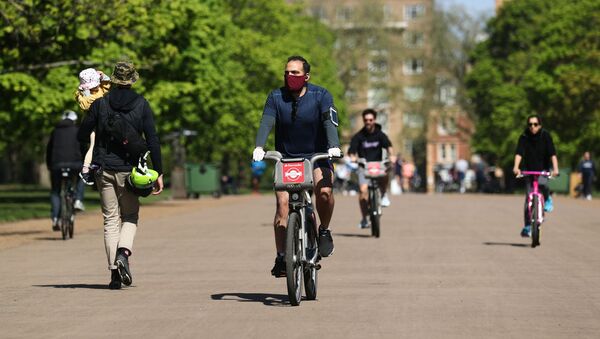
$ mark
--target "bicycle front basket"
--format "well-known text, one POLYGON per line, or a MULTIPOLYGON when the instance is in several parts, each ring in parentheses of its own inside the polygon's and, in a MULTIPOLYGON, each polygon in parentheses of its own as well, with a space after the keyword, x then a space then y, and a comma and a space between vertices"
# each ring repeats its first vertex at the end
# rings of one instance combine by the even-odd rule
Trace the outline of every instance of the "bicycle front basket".
POLYGON ((383 177, 387 175, 385 166, 383 166, 382 162, 368 162, 365 171, 365 176, 368 178, 376 178, 383 177))
POLYGON ((284 160, 276 163, 274 183, 274 187, 276 191, 299 191, 305 189, 311 189, 313 186, 312 168, 309 160, 305 159, 294 159, 294 161, 284 160))

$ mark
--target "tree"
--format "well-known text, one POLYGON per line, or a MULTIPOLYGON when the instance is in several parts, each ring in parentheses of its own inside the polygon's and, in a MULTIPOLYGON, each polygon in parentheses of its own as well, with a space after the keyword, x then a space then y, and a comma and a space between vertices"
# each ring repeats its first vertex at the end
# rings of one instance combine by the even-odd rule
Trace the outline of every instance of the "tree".
POLYGON ((42 141, 65 108, 76 109, 73 93, 77 85, 77 72, 86 67, 95 67, 109 73, 116 60, 125 59, 133 61, 141 74, 135 89, 146 97, 155 112, 159 136, 184 128, 198 131, 198 136, 189 140, 185 145, 192 160, 223 161, 224 154, 247 160, 254 145, 254 136, 268 91, 282 85, 282 70, 288 55, 304 54, 314 65, 313 79, 331 90, 337 102, 341 103, 342 88, 335 76, 336 67, 332 57, 333 37, 326 27, 304 15, 300 7, 287 4, 283 1, 249 0, 154 1, 150 0, 129 0, 116 2, 104 0, 91 2, 50 0, 0 1, 0 20, 4 21, 0 33, 0 97, 0 152, 8 152, 14 179, 19 179, 17 165, 28 159, 41 160, 44 145, 42 141), (289 16, 297 19, 289 22, 289 16))
POLYGON ((558 0, 550 2, 542 0, 521 0, 508 2, 488 25, 489 39, 478 45, 473 55, 474 68, 467 78, 468 93, 473 103, 478 122, 473 146, 480 152, 497 155, 501 165, 508 165, 512 162, 517 139, 525 127, 525 119, 529 114, 539 113, 554 139, 560 162, 574 166, 584 149, 600 153, 600 105, 600 33, 597 28, 600 23, 600 2, 592 0, 558 0))

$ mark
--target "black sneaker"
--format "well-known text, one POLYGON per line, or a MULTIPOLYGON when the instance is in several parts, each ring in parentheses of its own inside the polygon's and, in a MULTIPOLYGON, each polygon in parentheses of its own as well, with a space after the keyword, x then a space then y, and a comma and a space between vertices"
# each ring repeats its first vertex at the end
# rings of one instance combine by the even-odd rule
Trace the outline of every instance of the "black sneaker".
POLYGON ((55 231, 60 231, 60 227, 59 223, 58 218, 53 218, 52 221, 52 230, 55 231))
POLYGON ((319 254, 323 257, 327 257, 333 254, 334 250, 334 246, 332 237, 331 233, 329 229, 325 229, 319 228, 319 236, 318 240, 319 244, 319 254))
POLYGON ((132 283, 132 276, 129 269, 128 258, 123 249, 119 249, 117 252, 117 256, 115 262, 119 274, 121 279, 121 282, 127 286, 130 286, 132 283))
POLYGON ((84 184, 89 186, 93 186, 95 182, 94 179, 94 177, 91 171, 90 171, 86 173, 81 172, 80 171, 79 176, 84 184))
POLYGON ((275 260, 275 263, 271 271, 272 275, 277 278, 284 277, 286 276, 286 264, 283 256, 278 255, 275 260))
POLYGON ((120 289, 121 289, 121 278, 119 273, 117 269, 113 269, 112 271, 111 269, 111 280, 108 286, 108 288, 113 290, 120 289))

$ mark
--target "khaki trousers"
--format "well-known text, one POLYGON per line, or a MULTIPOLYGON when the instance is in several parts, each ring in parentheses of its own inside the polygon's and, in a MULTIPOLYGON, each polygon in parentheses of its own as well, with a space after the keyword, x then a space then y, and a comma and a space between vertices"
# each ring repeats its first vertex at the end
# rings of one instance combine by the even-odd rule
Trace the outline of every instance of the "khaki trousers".
POLYGON ((125 187, 125 180, 129 176, 130 172, 119 172, 104 170, 100 170, 96 172, 96 180, 101 198, 102 213, 104 220, 104 239, 109 270, 117 268, 115 264, 116 254, 118 248, 125 248, 131 251, 137 228, 139 208, 139 198, 125 187))

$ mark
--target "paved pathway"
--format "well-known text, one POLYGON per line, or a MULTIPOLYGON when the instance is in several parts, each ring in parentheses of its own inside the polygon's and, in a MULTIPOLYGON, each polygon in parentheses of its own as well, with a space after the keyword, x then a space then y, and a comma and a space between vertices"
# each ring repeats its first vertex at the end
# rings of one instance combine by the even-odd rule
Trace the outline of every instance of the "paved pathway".
MULTIPOLYGON (((381 239, 370 238, 367 231, 357 229, 358 213, 355 197, 338 197, 333 224, 336 249, 334 256, 323 260, 317 301, 305 301, 298 307, 288 306, 284 279, 274 279, 269 274, 274 254, 271 225, 273 196, 253 196, 180 202, 166 202, 144 208, 131 262, 134 283, 132 287, 117 291, 106 290, 109 274, 106 269, 101 226, 88 226, 69 241, 56 240, 58 233, 48 234, 0 251, 0 338, 269 338, 274 337, 297 338, 523 338, 599 338, 600 331, 600 203, 557 198, 555 211, 544 226, 541 248, 531 249, 519 235, 521 198, 513 196, 455 195, 403 195, 392 199, 392 207, 385 210, 381 239)), ((86 223, 99 222, 98 216, 89 216, 86 223)))

